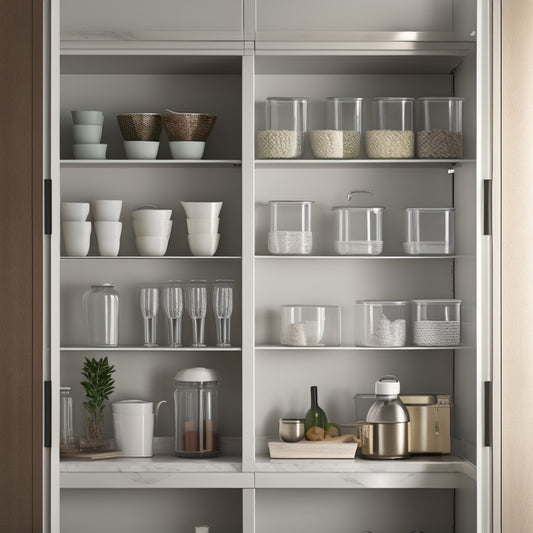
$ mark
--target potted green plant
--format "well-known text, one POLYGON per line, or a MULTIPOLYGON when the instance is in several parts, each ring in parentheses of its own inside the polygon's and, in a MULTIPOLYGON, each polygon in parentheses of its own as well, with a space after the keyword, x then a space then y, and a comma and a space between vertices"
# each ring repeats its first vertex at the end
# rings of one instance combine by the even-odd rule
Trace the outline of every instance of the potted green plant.
POLYGON ((84 379, 81 384, 85 391, 86 399, 83 404, 86 411, 85 424, 86 438, 80 438, 80 449, 87 450, 107 450, 109 445, 108 441, 103 439, 104 409, 110 395, 115 391, 115 381, 112 375, 115 371, 114 366, 109 364, 107 356, 99 359, 86 357, 81 374, 84 379))

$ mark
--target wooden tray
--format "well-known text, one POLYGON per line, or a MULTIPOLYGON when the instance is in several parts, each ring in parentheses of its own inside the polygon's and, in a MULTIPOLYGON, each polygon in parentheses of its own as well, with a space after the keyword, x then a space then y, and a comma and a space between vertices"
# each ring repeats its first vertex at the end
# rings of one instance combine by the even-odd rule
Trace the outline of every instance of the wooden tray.
POLYGON ((97 460, 114 458, 123 456, 123 452, 119 450, 110 450, 98 452, 99 451, 89 452, 82 452, 77 450, 75 451, 60 451, 60 459, 85 460, 97 460))
POLYGON ((358 442, 338 442, 316 441, 307 441, 303 440, 295 443, 277 442, 268 442, 270 457, 273 459, 354 459, 358 445, 358 442))

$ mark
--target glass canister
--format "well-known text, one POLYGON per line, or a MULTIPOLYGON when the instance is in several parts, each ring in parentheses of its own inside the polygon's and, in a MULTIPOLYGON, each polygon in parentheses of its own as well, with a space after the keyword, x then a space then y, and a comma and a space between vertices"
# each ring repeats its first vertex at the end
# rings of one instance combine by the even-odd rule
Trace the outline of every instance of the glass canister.
POLYGON ((327 129, 341 131, 342 133, 343 149, 342 158, 355 158, 359 157, 362 126, 362 107, 363 99, 355 97, 327 97, 326 102, 327 129))
POLYGON ((416 136, 417 156, 421 158, 432 158, 451 159, 462 158, 462 106, 464 99, 455 97, 427 97, 417 99, 416 103, 417 109, 417 132, 416 136))
POLYGON ((376 301, 360 300, 356 302, 356 346, 376 346, 399 347, 406 345, 407 329, 408 305, 408 301, 376 301))
POLYGON ((411 301, 412 307, 412 326, 413 344, 419 346, 454 346, 460 344, 460 309, 462 300, 454 299, 443 299, 423 300, 420 299, 411 301))
POLYGON ((60 449, 70 449, 75 448, 74 422, 73 417, 73 400, 71 394, 71 387, 60 387, 60 449))
POLYGON ((119 297, 119 294, 114 285, 110 283, 94 284, 90 288, 82 297, 82 305, 88 344, 90 346, 118 346, 119 297))
POLYGON ((366 132, 366 148, 368 157, 378 159, 401 159, 414 157, 414 130, 413 117, 414 99, 403 97, 382 97, 371 100, 371 127, 366 132))
POLYGON ((405 253, 411 255, 424 255, 437 254, 448 255, 454 253, 454 208, 406 208, 404 228, 405 234, 403 246, 405 253))
POLYGON ((314 202, 306 200, 302 201, 296 200, 294 201, 269 201, 270 209, 270 230, 268 234, 268 251, 272 254, 290 254, 301 255, 310 254, 312 250, 311 211, 314 202))
POLYGON ((174 405, 175 419, 175 455, 183 457, 212 457, 220 454, 219 447, 218 421, 219 417, 219 380, 215 370, 201 367, 183 369, 175 375, 174 405))
POLYGON ((281 308, 281 344, 288 346, 338 346, 341 342, 341 307, 328 305, 324 306, 300 305, 283 305, 281 308))
POLYGON ((258 159, 289 159, 302 157, 304 148, 304 137, 307 130, 307 109, 308 97, 268 97, 266 101, 266 129, 257 132, 256 147, 258 159))
POLYGON ((383 207, 362 207, 336 206, 332 208, 336 215, 336 229, 335 250, 338 255, 378 255, 382 253, 383 247, 382 229, 383 207))

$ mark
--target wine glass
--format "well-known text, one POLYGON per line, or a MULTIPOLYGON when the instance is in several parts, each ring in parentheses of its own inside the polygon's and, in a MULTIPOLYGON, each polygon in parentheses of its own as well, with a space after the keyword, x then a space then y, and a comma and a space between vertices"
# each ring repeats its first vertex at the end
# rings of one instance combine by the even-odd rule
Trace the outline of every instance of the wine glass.
POLYGON ((179 281, 171 281, 162 290, 162 303, 163 309, 167 318, 168 345, 173 348, 182 346, 181 337, 181 325, 183 310, 183 292, 182 283, 179 281))
POLYGON ((216 280, 213 289, 213 310, 216 320, 217 346, 222 347, 227 347, 231 346, 230 339, 230 321, 233 309, 233 280, 216 280))
POLYGON ((204 280, 192 280, 189 284, 188 290, 189 308, 189 314, 192 320, 193 335, 192 344, 193 347, 205 347, 205 320, 207 309, 207 282, 204 280))
POLYGON ((159 289, 156 287, 142 287, 140 294, 140 299, 141 311, 144 321, 144 347, 154 347, 158 346, 156 342, 157 332, 157 318, 159 307, 159 289))

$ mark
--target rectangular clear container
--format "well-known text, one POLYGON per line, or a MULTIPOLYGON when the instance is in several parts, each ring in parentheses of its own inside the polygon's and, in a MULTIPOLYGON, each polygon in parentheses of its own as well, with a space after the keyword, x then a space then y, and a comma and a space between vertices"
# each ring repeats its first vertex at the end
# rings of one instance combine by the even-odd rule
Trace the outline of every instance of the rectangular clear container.
POLYGON ((302 157, 304 149, 304 139, 307 128, 307 97, 268 97, 266 101, 266 129, 257 132, 256 141, 256 158, 261 159, 289 159, 302 157))
POLYGON ((335 250, 338 255, 378 255, 382 253, 383 246, 382 231, 383 207, 359 207, 338 206, 331 208, 336 214, 336 227, 335 250))
POLYGON ((311 213, 313 201, 303 201, 296 200, 292 201, 269 201, 270 209, 270 230, 268 234, 268 251, 272 254, 290 254, 300 255, 311 254, 312 248, 311 213))
POLYGON ((338 306, 329 306, 283 305, 281 308, 281 344, 288 346, 338 346, 341 342, 341 308, 338 306))
POLYGON ((454 208, 406 208, 404 222, 404 237, 403 248, 405 253, 409 255, 449 255, 454 253, 454 216, 455 212, 454 208))
POLYGON ((463 99, 455 97, 428 97, 416 99, 417 118, 417 132, 416 137, 417 157, 422 158, 456 159, 462 157, 462 109, 463 99))
POLYGON ((383 347, 398 347, 405 346, 407 341, 408 321, 408 301, 378 301, 358 300, 355 307, 356 313, 356 346, 383 347))
POLYGON ((355 158, 359 157, 362 126, 362 107, 363 99, 355 97, 327 97, 326 102, 327 130, 333 130, 342 132, 342 158, 355 158))
POLYGON ((370 127, 366 132, 366 150, 369 158, 380 159, 401 159, 414 157, 414 128, 413 119, 414 99, 403 97, 388 97, 386 98, 374 98, 371 102, 371 122, 370 127))
POLYGON ((412 332, 413 344, 417 346, 455 346, 460 344, 460 309, 462 300, 454 299, 440 299, 426 300, 418 299, 416 300, 411 300, 412 324, 412 332))

